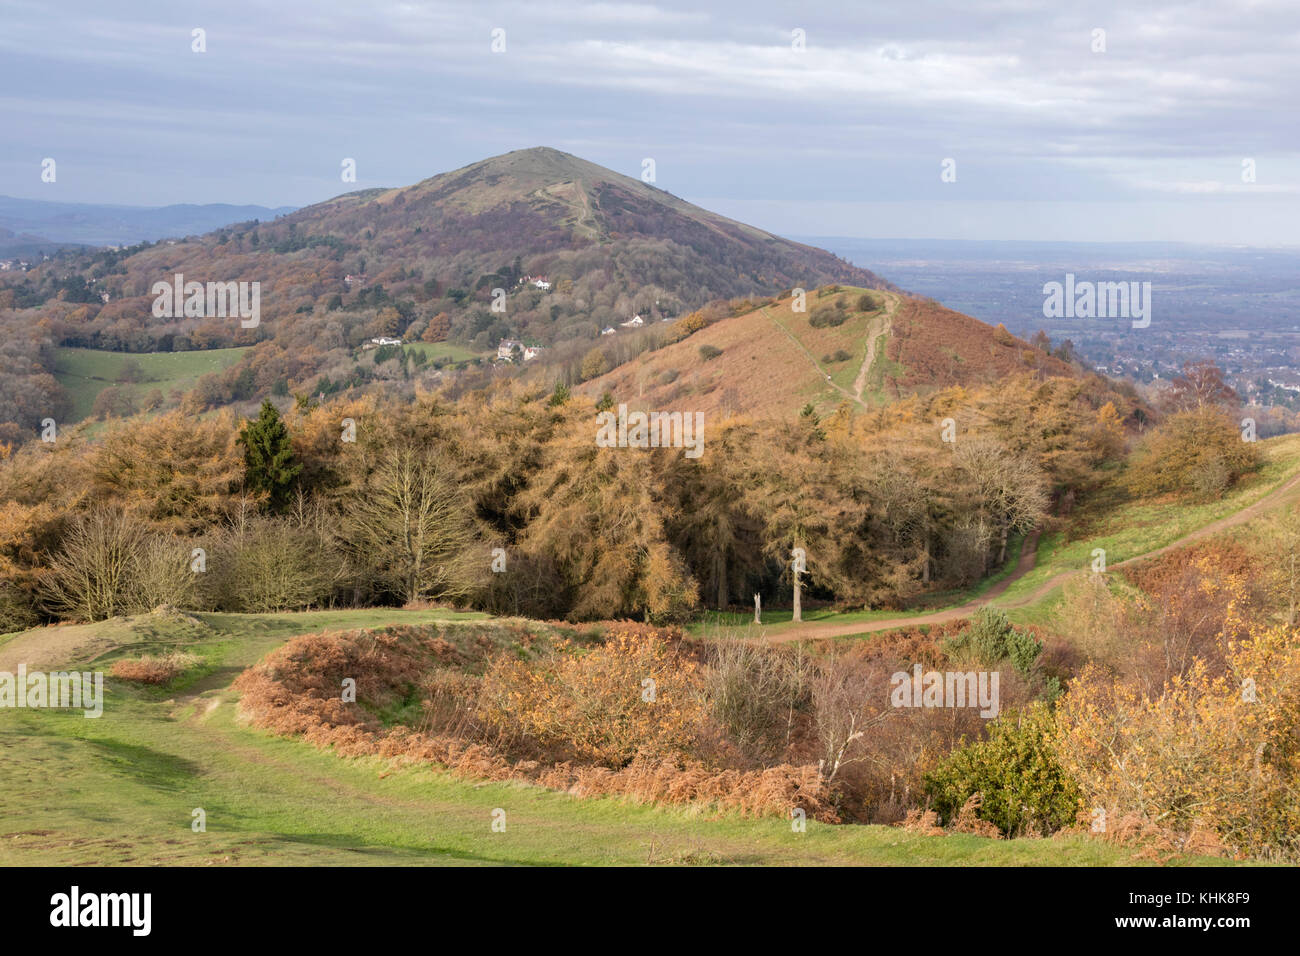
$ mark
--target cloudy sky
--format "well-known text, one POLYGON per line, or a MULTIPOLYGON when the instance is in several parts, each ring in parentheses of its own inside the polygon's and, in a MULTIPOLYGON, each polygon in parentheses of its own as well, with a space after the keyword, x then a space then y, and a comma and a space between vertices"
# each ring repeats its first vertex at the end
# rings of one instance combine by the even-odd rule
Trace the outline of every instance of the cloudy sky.
POLYGON ((1300 4, 1294 0, 1079 3, 990 0, 837 3, 708 2, 634 3, 527 0, 518 3, 300 0, 222 0, 214 3, 0 0, 0 195, 146 205, 192 201, 303 205, 358 187, 403 185, 510 149, 549 144, 634 176, 653 157, 659 186, 699 204, 784 234, 905 238, 1218 241, 1262 245, 1300 242, 1300 4), (357 184, 340 182, 342 159, 356 159, 357 184), (57 160, 57 182, 41 182, 41 160, 57 160), (192 52, 194 29, 206 30, 206 53, 192 52), (956 182, 941 180, 946 159, 955 161, 956 182), (493 30, 504 30, 504 52, 493 52, 493 30), (1242 181, 1246 160, 1253 161, 1255 182, 1242 181))

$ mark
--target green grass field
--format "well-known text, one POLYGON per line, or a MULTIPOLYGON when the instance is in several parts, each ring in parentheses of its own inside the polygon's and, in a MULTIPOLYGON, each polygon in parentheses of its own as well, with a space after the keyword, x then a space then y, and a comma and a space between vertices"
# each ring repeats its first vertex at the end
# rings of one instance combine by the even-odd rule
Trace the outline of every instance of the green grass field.
MULTIPOLYGON (((889 827, 808 823, 806 833, 795 833, 785 819, 748 819, 703 808, 653 807, 615 798, 580 798, 531 785, 487 783, 457 778, 431 765, 400 765, 377 758, 341 758, 299 740, 280 738, 241 724, 231 683, 238 673, 295 634, 317 630, 472 617, 443 611, 370 610, 276 615, 198 614, 201 626, 151 614, 96 626, 99 639, 89 652, 97 668, 126 653, 182 647, 204 657, 204 665, 167 689, 140 689, 108 678, 104 716, 92 720, 70 711, 0 709, 0 865, 413 864, 628 864, 1127 865, 1136 862, 1129 851, 1080 835, 1041 840, 1002 841, 964 835, 922 837, 889 827), (492 811, 506 810, 506 832, 491 831, 492 811), (192 810, 205 811, 207 832, 192 832, 192 810)), ((53 641, 63 627, 20 634, 18 641, 53 641)), ((1220 862, 1188 858, 1177 863, 1220 862)))
POLYGON ((237 362, 248 348, 235 348, 200 351, 145 353, 136 354, 77 348, 61 347, 56 350, 55 377, 69 392, 73 401, 72 422, 81 421, 89 416, 95 399, 102 390, 111 386, 119 386, 136 402, 155 389, 160 389, 166 397, 174 390, 188 391, 203 374, 224 370, 237 362), (124 383, 123 374, 129 362, 135 362, 140 368, 139 382, 124 383))
POLYGON ((452 363, 461 363, 480 357, 487 353, 479 353, 467 348, 447 342, 429 343, 418 342, 404 345, 403 348, 424 354, 430 363, 437 359, 448 359, 452 363))
POLYGON ((1262 499, 1300 471, 1300 435, 1287 435, 1260 442, 1264 466, 1217 500, 1204 504, 1169 499, 1158 501, 1130 501, 1114 491, 1098 494, 1064 531, 1042 536, 1034 569, 1012 584, 1000 598, 998 603, 1013 603, 1030 595, 1052 577, 1063 572, 1089 570, 1093 549, 1104 548, 1108 566, 1163 547, 1213 522, 1228 517, 1262 499))

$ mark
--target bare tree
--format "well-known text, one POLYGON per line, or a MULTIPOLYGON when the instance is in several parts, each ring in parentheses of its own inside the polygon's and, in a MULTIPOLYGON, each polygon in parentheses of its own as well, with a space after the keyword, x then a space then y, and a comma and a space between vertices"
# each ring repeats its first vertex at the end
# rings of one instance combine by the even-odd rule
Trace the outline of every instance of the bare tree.
POLYGON ((954 460, 971 482, 971 490, 981 515, 989 519, 997 534, 999 545, 998 563, 1005 561, 1010 532, 1029 532, 1038 526, 1047 511, 1049 498, 1046 479, 1036 462, 1012 452, 993 439, 973 438, 961 442, 955 451, 954 460))
MULTIPOLYGON (((372 575, 376 584, 410 602, 431 598, 457 599, 469 594, 482 574, 476 573, 477 554, 468 505, 453 475, 428 451, 407 446, 390 450, 347 502, 343 539, 349 555, 372 575)), ((479 572, 488 570, 484 560, 479 572)))
POLYGON ((880 693, 881 708, 877 709, 868 705, 871 698, 869 676, 844 657, 832 657, 819 664, 810 686, 815 713, 815 725, 822 756, 818 764, 824 779, 830 784, 847 765, 869 758, 865 740, 868 731, 888 719, 890 711, 883 706, 886 694, 880 693))
POLYGON ((136 568, 146 544, 146 536, 142 529, 119 509, 100 508, 74 521, 64 537, 61 550, 51 562, 51 572, 43 585, 45 603, 53 611, 87 621, 102 620, 128 611, 131 605, 130 592, 135 578, 136 568))

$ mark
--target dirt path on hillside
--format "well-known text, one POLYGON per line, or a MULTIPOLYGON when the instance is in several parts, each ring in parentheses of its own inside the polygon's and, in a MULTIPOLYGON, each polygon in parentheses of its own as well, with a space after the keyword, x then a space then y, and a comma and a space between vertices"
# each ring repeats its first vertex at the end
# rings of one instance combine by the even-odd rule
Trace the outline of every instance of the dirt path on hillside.
POLYGON ((783 323, 768 311, 768 307, 764 306, 759 310, 773 322, 808 359, 813 366, 825 379, 827 385, 839 392, 851 401, 855 401, 865 409, 869 408, 861 399, 834 382, 829 374, 827 374, 813 355, 783 323))
POLYGON ((878 328, 874 319, 868 332, 867 348, 863 363, 854 382, 854 394, 860 405, 864 403, 862 397, 870 371, 877 357, 877 343, 882 335, 888 332, 892 325, 892 319, 900 300, 898 296, 890 296, 888 307, 880 318, 878 328))
POLYGON ((62 624, 29 631, 0 645, 0 672, 15 673, 20 664, 26 664, 28 671, 44 671, 61 668, 69 661, 89 659, 113 647, 113 642, 102 637, 92 625, 62 624))
MULTIPOLYGON (((766 640, 776 643, 862 634, 924 624, 936 624, 967 617, 982 607, 991 604, 1015 582, 1034 568, 1039 536, 1036 532, 1026 540, 1016 565, 1012 572, 979 597, 959 607, 927 614, 856 623, 811 623, 767 635, 766 640)), ((1165 546, 1109 565, 1111 570, 1151 559, 1247 522, 1289 502, 1300 487, 1300 472, 1253 504, 1187 534, 1165 546)), ((1020 608, 1035 603, 1081 571, 1066 571, 1052 576, 1029 595, 999 606, 1006 608, 1020 608)))
POLYGON ((798 338, 778 319, 769 311, 766 305, 759 310, 774 323, 807 358, 820 375, 824 377, 827 385, 866 410, 871 410, 872 406, 865 402, 861 397, 870 368, 876 358, 876 343, 882 333, 888 330, 894 313, 898 306, 900 298, 887 293, 880 294, 890 295, 890 306, 885 312, 881 326, 877 328, 874 322, 868 332, 867 352, 862 366, 854 383, 854 388, 852 392, 835 383, 830 375, 826 373, 816 358, 798 338))

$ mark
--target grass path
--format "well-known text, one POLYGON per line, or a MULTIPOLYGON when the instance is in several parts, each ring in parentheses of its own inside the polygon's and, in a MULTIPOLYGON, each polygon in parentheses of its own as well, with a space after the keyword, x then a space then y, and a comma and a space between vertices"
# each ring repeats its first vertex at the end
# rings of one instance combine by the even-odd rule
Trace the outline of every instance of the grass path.
MULTIPOLYGON (((911 614, 848 622, 822 622, 783 626, 780 631, 764 633, 764 639, 777 643, 857 635, 917 625, 943 623, 967 617, 984 606, 1022 608, 1037 604, 1075 575, 1084 572, 1083 567, 1056 572, 1029 591, 1005 601, 999 601, 1011 587, 1036 569, 1039 536, 1035 533, 1026 543, 1012 572, 980 596, 959 606, 929 613, 911 614)), ((1155 558, 1170 551, 1236 527, 1278 508, 1296 504, 1300 496, 1300 471, 1256 500, 1234 512, 1181 535, 1173 541, 1107 565, 1108 571, 1155 558)))
MULTIPOLYGON (((191 626, 163 614, 112 621, 107 640, 191 643, 189 628, 205 636, 197 649, 209 659, 206 676, 182 688, 142 689, 108 679, 103 717, 89 720, 72 711, 0 708, 0 865, 749 865, 1134 865, 1133 852, 1078 834, 1042 840, 995 840, 967 835, 921 836, 891 827, 809 823, 799 834, 782 818, 751 819, 698 807, 658 807, 616 798, 582 798, 522 783, 492 783, 455 777, 435 766, 367 758, 345 759, 301 741, 252 729, 239 719, 233 677, 294 634, 325 629, 465 618, 446 611, 367 610, 271 615, 197 614, 191 626), (491 831, 492 812, 506 811, 506 832, 491 831), (206 832, 192 830, 195 808, 205 812, 206 832)), ((42 629, 19 636, 20 644, 47 635, 42 629)), ((1176 864, 1222 863, 1190 857, 1176 864)))

